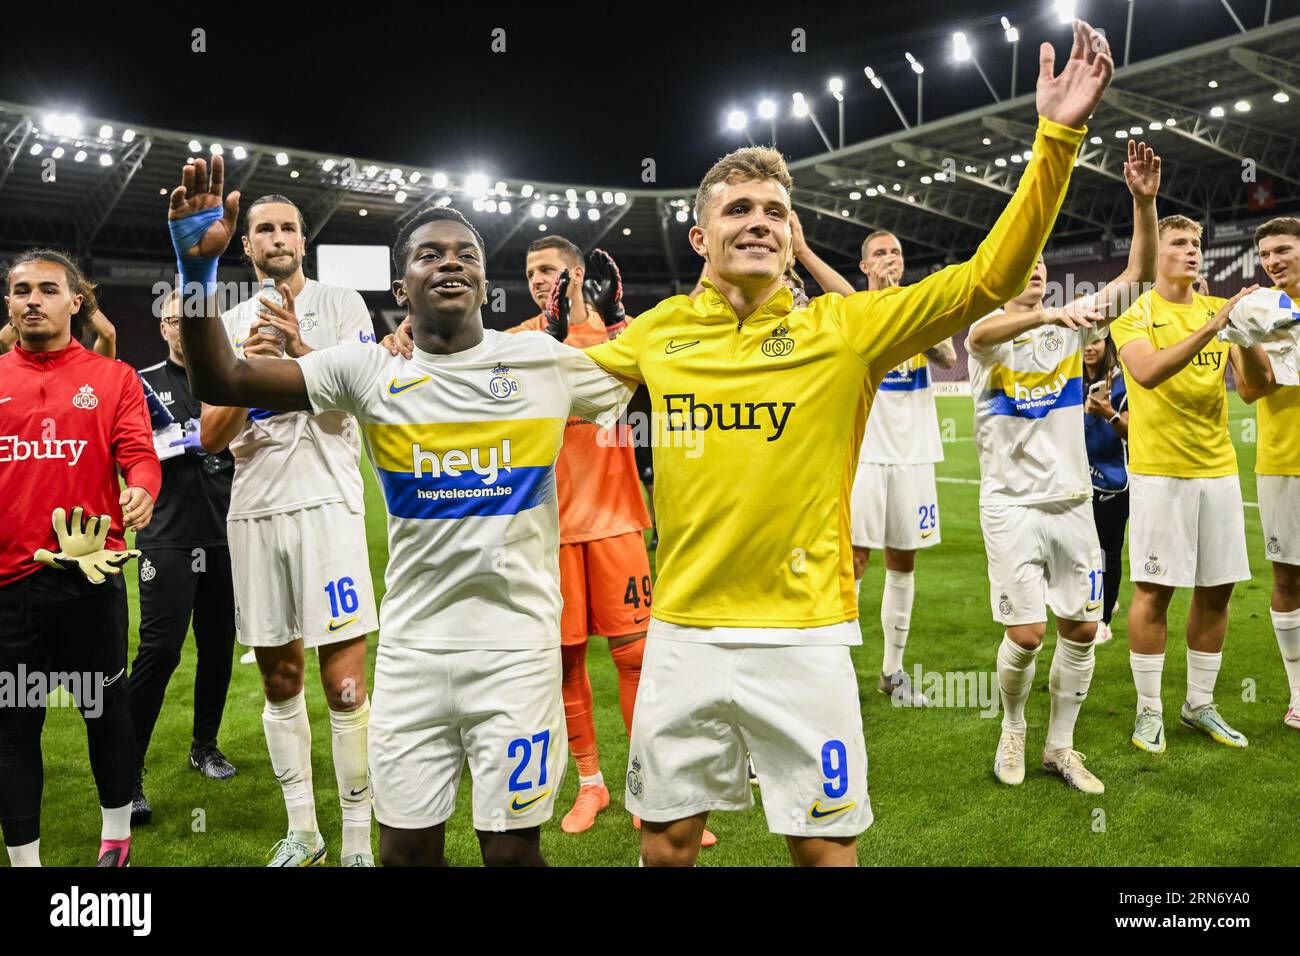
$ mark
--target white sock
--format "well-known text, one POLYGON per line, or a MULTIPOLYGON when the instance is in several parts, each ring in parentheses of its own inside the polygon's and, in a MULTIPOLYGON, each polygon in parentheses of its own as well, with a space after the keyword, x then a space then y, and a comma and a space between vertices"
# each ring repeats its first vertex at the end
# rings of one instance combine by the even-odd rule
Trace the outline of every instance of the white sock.
POLYGON ((1004 639, 999 649, 997 659, 999 684, 1004 712, 1002 726, 1003 730, 1025 733, 1024 707, 1031 690, 1036 667, 1036 659, 1040 649, 1028 650, 1017 644, 1004 634, 1004 639))
POLYGON ((1093 643, 1083 644, 1067 640, 1058 633, 1056 649, 1051 663, 1049 683, 1051 695, 1051 703, 1046 745, 1047 750, 1073 749, 1073 733, 1077 718, 1087 694, 1094 671, 1095 656, 1093 643))
POLYGON ((1288 612, 1271 611, 1272 620, 1286 671, 1290 693, 1290 708, 1300 708, 1300 609, 1288 612))
POLYGON ((368 722, 370 714, 370 703, 368 697, 361 706, 351 711, 330 711, 333 761, 339 794, 343 829, 341 855, 345 856, 356 853, 371 855, 371 799, 368 777, 368 722))
POLYGON ((273 770, 281 784, 289 820, 289 829, 314 833, 318 831, 312 781, 311 752, 311 733, 306 708, 304 691, 300 691, 294 698, 280 702, 266 701, 263 713, 264 729, 273 770))
POLYGON ((1161 695, 1162 675, 1165 657, 1164 653, 1146 655, 1130 651, 1130 665, 1137 694, 1137 713, 1147 708, 1163 714, 1161 695))
POLYGON ((1213 703, 1214 690, 1222 660, 1222 653, 1209 653, 1195 651, 1189 648, 1187 652, 1187 701, 1190 707, 1194 709, 1213 703))
POLYGON ((855 585, 857 597, 860 604, 861 598, 862 586, 863 582, 863 578, 856 578, 855 581, 855 585))
POLYGON ((585 776, 579 775, 579 783, 580 787, 591 786, 604 786, 605 782, 602 773, 598 772, 591 776, 585 776))
POLYGON ((130 821, 132 804, 129 802, 123 806, 115 808, 109 808, 101 807, 102 821, 101 840, 125 840, 131 838, 131 828, 130 821))
POLYGON ((10 846, 6 848, 11 866, 16 867, 41 867, 39 852, 40 838, 20 846, 10 846))
POLYGON ((884 638, 884 652, 882 674, 891 675, 903 668, 903 656, 909 632, 914 598, 914 572, 900 572, 886 569, 881 608, 881 621, 884 638))

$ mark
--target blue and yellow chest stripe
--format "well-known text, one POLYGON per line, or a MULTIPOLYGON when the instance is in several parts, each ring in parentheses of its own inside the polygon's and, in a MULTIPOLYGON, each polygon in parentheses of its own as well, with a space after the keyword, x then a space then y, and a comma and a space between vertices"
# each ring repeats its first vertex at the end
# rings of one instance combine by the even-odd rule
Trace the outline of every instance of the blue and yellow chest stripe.
POLYGON ((918 355, 888 372, 879 386, 879 390, 895 392, 904 391, 916 391, 929 388, 931 383, 927 358, 923 355, 918 355))
POLYGON ((989 387, 980 397, 980 409, 983 414, 1007 416, 1030 419, 1042 419, 1055 409, 1083 405, 1082 370, 1082 351, 1076 351, 1049 371, 1021 371, 999 364, 990 370, 989 387))
POLYGON ((562 417, 490 421, 413 424, 367 424, 364 428, 367 445, 384 493, 388 512, 395 517, 414 519, 451 519, 518 514, 554 499, 554 463, 562 441, 565 421, 562 417))

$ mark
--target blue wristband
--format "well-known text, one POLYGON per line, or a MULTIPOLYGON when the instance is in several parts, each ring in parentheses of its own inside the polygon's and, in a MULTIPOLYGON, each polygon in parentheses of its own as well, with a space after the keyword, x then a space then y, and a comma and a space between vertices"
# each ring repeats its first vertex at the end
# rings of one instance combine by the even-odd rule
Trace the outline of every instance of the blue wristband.
POLYGON ((211 225, 223 218, 223 209, 214 206, 178 220, 168 220, 168 226, 177 258, 177 263, 184 287, 188 288, 192 283, 200 283, 206 296, 215 294, 219 257, 195 257, 186 255, 186 250, 198 244, 211 225))

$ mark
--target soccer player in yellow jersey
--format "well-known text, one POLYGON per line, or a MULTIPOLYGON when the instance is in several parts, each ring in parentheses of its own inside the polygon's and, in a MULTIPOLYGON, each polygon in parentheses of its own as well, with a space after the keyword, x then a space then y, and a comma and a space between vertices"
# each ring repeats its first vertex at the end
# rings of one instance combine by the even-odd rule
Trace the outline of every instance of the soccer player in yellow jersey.
POLYGON ((1246 551, 1243 509, 1235 452, 1229 436, 1225 373, 1231 361, 1237 382, 1258 380, 1262 349, 1243 350, 1218 339, 1231 307, 1248 289, 1229 300, 1193 292, 1201 265, 1201 226, 1182 215, 1160 220, 1156 287, 1141 296, 1110 328, 1128 381, 1130 410, 1129 461, 1132 520, 1129 541, 1131 577, 1136 586, 1129 613, 1130 662, 1137 693, 1137 718, 1131 742, 1140 749, 1159 754, 1166 749, 1161 693, 1169 604, 1176 587, 1194 588, 1187 626, 1187 694, 1180 716, 1183 723, 1230 747, 1246 747, 1247 739, 1220 716, 1212 700, 1227 629, 1228 606, 1234 583, 1251 577, 1246 551))
MULTIPOLYGON (((1258 402, 1258 446, 1256 469, 1259 508, 1266 544, 1266 558, 1272 563, 1274 584, 1271 605, 1271 614, 1290 689, 1289 707, 1284 718, 1286 725, 1300 731, 1300 385, 1279 385, 1272 372, 1273 353, 1263 386, 1254 388, 1239 380, 1238 392, 1246 402, 1258 402)), ((1287 294, 1293 303, 1300 303, 1300 217, 1278 217, 1258 227, 1255 238, 1262 266, 1275 288, 1287 294)))
POLYGON ((1114 68, 1104 36, 1076 21, 1071 56, 1059 77, 1051 44, 1041 46, 1037 98, 1040 121, 1030 161, 1008 206, 972 258, 905 288, 820 296, 798 310, 780 279, 790 256, 790 176, 778 152, 763 148, 739 149, 713 166, 698 188, 690 242, 707 264, 703 293, 672 297, 637 318, 619 338, 586 350, 596 363, 626 380, 646 384, 658 423, 655 495, 660 526, 659 573, 631 739, 626 805, 643 820, 641 855, 645 865, 691 865, 709 812, 752 807, 744 760, 748 748, 761 781, 769 830, 785 836, 795 864, 854 865, 857 835, 872 824, 859 694, 849 646, 861 643, 851 554, 849 498, 870 400, 887 372, 1012 298, 1023 288, 1059 211, 1087 122, 1114 68))

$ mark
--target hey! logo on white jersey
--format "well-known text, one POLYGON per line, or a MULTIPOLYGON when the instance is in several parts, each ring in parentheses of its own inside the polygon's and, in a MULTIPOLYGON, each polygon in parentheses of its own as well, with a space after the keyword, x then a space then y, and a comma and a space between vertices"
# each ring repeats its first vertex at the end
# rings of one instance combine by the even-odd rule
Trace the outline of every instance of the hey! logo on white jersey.
POLYGON ((474 447, 467 451, 460 449, 449 449, 440 456, 437 452, 425 450, 417 443, 412 446, 412 476, 419 479, 428 467, 432 477, 448 476, 455 478, 461 476, 463 470, 467 468, 475 474, 483 477, 488 485, 496 483, 500 468, 511 472, 510 439, 501 440, 500 446, 488 447, 486 464, 481 461, 482 448, 474 447))

